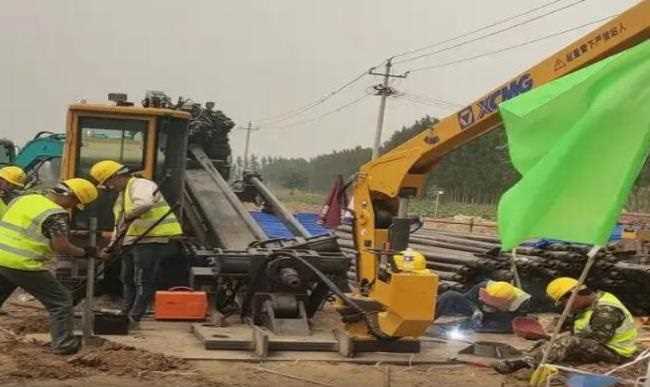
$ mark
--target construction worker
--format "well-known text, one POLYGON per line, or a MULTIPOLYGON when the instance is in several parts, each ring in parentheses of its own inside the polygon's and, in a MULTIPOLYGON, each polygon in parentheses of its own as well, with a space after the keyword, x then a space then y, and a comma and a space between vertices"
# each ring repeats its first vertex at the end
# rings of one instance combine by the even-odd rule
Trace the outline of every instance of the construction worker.
POLYGON ((99 188, 119 193, 113 207, 115 226, 112 243, 116 242, 123 235, 122 246, 130 245, 137 241, 136 245, 122 258, 121 278, 123 285, 123 295, 125 300, 124 311, 130 319, 132 329, 137 329, 155 293, 161 262, 167 258, 177 257, 180 253, 180 248, 174 239, 182 236, 182 228, 156 184, 150 180, 134 176, 126 166, 111 160, 104 160, 93 165, 90 171, 91 176, 99 183, 99 188))
POLYGON ((512 333, 512 321, 515 317, 527 314, 531 296, 522 290, 507 282, 501 281, 485 281, 476 285, 467 292, 462 293, 450 290, 442 294, 438 299, 436 311, 436 318, 453 315, 472 316, 468 326, 461 325, 462 328, 470 328, 478 332, 512 333))
MULTIPOLYGON (((637 352, 636 338, 637 332, 632 315, 620 300, 611 293, 592 290, 582 284, 571 308, 572 316, 565 325, 572 333, 561 337, 552 345, 546 363, 555 364, 568 361, 572 364, 581 364, 601 362, 616 364, 624 362, 634 356, 637 352)), ((555 279, 548 284, 546 290, 547 295, 559 306, 565 306, 572 292, 579 285, 576 279, 568 277, 561 277, 555 279)), ((508 373, 527 367, 534 368, 541 362, 543 346, 540 346, 522 358, 497 362, 493 368, 502 373, 508 373)))
POLYGON ((71 354, 77 352, 80 346, 79 340, 73 336, 73 301, 71 293, 48 271, 46 265, 51 255, 55 254, 80 258, 95 256, 96 250, 92 247, 81 248, 71 243, 68 238, 69 224, 68 210, 74 207, 82 207, 94 201, 98 195, 96 187, 86 179, 74 178, 61 182, 44 194, 29 194, 21 196, 12 202, 0 221, 0 306, 18 286, 40 301, 48 311, 50 323, 51 345, 55 352, 61 354, 71 354))
POLYGON ((0 169, 0 218, 7 209, 8 204, 17 196, 20 190, 24 187, 26 179, 26 174, 22 169, 16 166, 8 166, 0 169))

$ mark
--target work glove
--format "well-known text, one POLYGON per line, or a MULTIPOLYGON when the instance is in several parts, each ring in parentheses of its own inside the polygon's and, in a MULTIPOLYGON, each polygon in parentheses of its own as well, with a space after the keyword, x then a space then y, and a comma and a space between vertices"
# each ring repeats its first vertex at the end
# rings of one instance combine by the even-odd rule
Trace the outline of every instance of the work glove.
POLYGON ((534 387, 543 387, 547 385, 547 380, 558 373, 558 369, 554 367, 547 365, 540 365, 533 373, 530 378, 529 382, 529 386, 534 387))
POLYGON ((478 328, 482 327, 483 323, 483 319, 484 315, 482 311, 479 310, 475 310, 472 315, 471 318, 472 325, 474 328, 478 328))

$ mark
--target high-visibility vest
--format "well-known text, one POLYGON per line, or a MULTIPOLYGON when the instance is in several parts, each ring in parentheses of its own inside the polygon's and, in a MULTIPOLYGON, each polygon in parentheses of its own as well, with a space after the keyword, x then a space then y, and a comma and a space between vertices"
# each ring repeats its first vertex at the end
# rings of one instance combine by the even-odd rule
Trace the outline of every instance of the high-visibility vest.
POLYGON ((0 266, 20 270, 31 271, 44 270, 44 264, 48 261, 52 254, 50 246, 50 240, 43 235, 42 230, 43 222, 50 216, 56 214, 68 214, 63 208, 43 195, 37 194, 28 194, 20 197, 12 201, 4 215, 0 220, 0 266))
MULTIPOLYGON (((635 341, 637 337, 637 332, 632 315, 620 300, 612 294, 607 292, 601 292, 595 305, 605 305, 617 308, 625 314, 625 320, 617 330, 606 346, 622 356, 626 357, 630 357, 636 353, 637 349, 635 341)), ((574 323, 574 333, 580 333, 588 329, 590 320, 593 313, 593 307, 580 313, 574 323)))
MULTIPOLYGON (((127 232, 127 236, 138 236, 142 235, 156 222, 170 211, 170 207, 162 195, 158 195, 158 199, 154 205, 146 212, 132 222, 127 232)), ((173 211, 166 218, 145 235, 148 237, 170 237, 182 235, 182 228, 173 211)), ((114 205, 113 210, 116 222, 125 214, 129 214, 134 209, 134 205, 130 194, 133 184, 139 178, 131 178, 128 182, 124 191, 120 193, 114 205)))
POLYGON ((0 218, 4 215, 7 210, 8 206, 7 205, 4 201, 4 200, 0 198, 0 218))

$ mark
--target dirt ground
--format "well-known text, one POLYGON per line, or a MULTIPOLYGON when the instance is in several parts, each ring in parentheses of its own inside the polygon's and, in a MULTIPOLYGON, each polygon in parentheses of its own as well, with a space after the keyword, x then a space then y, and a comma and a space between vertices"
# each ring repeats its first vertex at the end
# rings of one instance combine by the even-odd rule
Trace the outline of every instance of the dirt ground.
MULTIPOLYGON (((0 386, 57 387, 112 387, 121 386, 144 387, 162 386, 195 387, 237 386, 266 387, 290 387, 311 386, 356 387, 401 386, 408 387, 441 386, 452 387, 475 386, 479 387, 526 386, 527 373, 523 372, 507 377, 499 375, 489 368, 472 364, 462 365, 419 365, 410 367, 384 364, 362 365, 357 364, 309 361, 271 361, 261 362, 205 360, 188 360, 146 351, 104 340, 96 346, 84 348, 78 355, 61 356, 51 353, 46 342, 25 338, 25 334, 47 332, 47 319, 45 311, 34 301, 17 294, 8 301, 3 308, 9 315, 0 316, 0 386)), ((646 362, 620 374, 625 379, 634 379, 645 372, 646 362)), ((612 366, 596 364, 580 368, 598 372, 609 370, 612 366)), ((169 345, 175 345, 171 337, 169 345)))
POLYGON ((249 386, 254 387, 345 386, 401 386, 410 387, 435 385, 457 387, 472 385, 481 387, 522 386, 526 384, 512 379, 505 379, 488 368, 467 365, 426 365, 410 367, 390 365, 361 365, 342 363, 312 362, 284 362, 272 361, 261 363, 238 361, 189 361, 146 351, 106 341, 101 342, 99 346, 84 348, 78 355, 62 356, 51 353, 46 342, 27 339, 24 335, 30 333, 44 333, 48 331, 47 314, 37 302, 17 292, 2 308, 8 314, 0 316, 0 386, 57 387, 77 387, 87 386, 102 387, 129 386, 133 387, 174 386, 184 387, 249 386), (390 385, 386 382, 389 373, 390 385))

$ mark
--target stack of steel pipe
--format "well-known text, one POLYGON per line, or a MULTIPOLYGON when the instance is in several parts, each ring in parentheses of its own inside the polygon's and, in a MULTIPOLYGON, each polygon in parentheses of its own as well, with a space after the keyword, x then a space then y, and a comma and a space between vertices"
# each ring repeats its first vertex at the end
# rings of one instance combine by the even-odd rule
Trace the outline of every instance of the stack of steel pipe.
MULTIPOLYGON (((440 280, 439 293, 450 289, 462 291, 485 279, 493 279, 506 280, 510 278, 511 255, 499 252, 499 241, 495 237, 445 231, 436 231, 427 229, 418 231, 411 235, 410 247, 422 253, 427 258, 427 267, 438 274, 440 280)), ((631 253, 617 250, 616 245, 611 245, 599 252, 596 262, 587 281, 590 287, 615 293, 635 314, 650 314, 650 272, 650 266, 640 263, 631 253)), ((584 266, 590 246, 560 242, 550 242, 544 245, 520 247, 517 251, 516 264, 525 288, 539 301, 539 305, 549 307, 544 293, 545 285, 556 276, 570 276, 577 277, 584 266)), ((341 226, 336 231, 342 251, 356 255, 350 226, 341 226)), ((354 280, 356 273, 350 272, 350 278, 354 280)))

